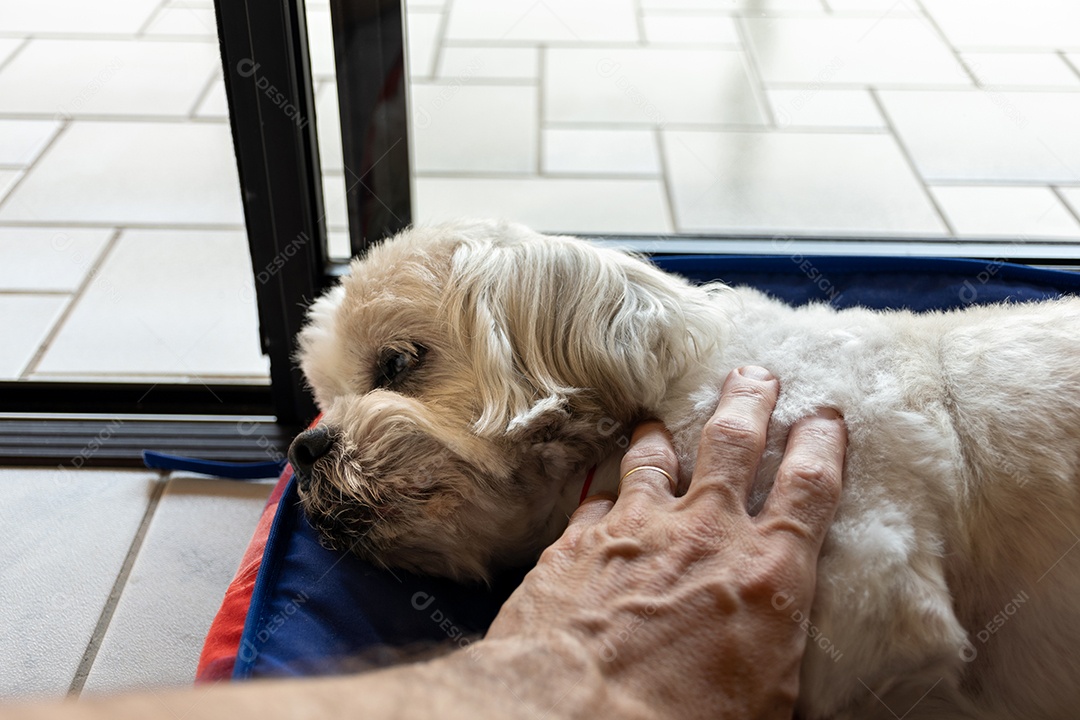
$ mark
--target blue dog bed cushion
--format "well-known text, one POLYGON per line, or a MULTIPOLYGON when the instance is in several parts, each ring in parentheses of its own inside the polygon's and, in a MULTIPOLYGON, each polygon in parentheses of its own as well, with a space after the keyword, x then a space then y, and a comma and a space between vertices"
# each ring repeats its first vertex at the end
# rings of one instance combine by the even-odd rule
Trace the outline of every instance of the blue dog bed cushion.
MULTIPOLYGON (((459 584, 445 580, 380 569, 356 557, 323 548, 300 508, 289 468, 281 478, 284 486, 265 544, 242 630, 233 663, 218 663, 219 668, 231 665, 233 679, 335 673, 396 663, 410 652, 437 644, 464 646, 483 633, 527 569, 507 571, 491 587, 459 584)), ((721 280, 731 285, 751 285, 794 305, 823 300, 839 308, 856 306, 920 311, 959 308, 971 304, 1049 299, 1064 294, 1080 294, 1080 274, 981 261, 905 258, 670 256, 653 259, 661 267, 699 282, 721 280)), ((220 642, 212 632, 206 647, 220 642)), ((238 613, 237 604, 220 612, 238 613)))

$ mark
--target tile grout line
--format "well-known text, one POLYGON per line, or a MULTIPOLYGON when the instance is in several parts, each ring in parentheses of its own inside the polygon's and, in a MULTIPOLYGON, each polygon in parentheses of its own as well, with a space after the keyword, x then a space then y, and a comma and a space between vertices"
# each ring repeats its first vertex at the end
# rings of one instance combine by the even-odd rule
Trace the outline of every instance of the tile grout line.
POLYGON ((1078 225, 1080 225, 1080 209, 1074 208, 1061 191, 1059 186, 1051 184, 1049 188, 1053 194, 1057 197, 1060 202, 1065 208, 1067 213, 1075 219, 1078 225))
POLYGON ((534 170, 537 176, 545 177, 544 169, 545 165, 544 158, 544 133, 546 128, 544 119, 545 113, 545 83, 546 75, 545 71, 547 55, 547 45, 540 42, 537 46, 537 72, 536 76, 537 110, 536 164, 534 170))
POLYGON ((1067 53, 1062 50, 1058 50, 1056 53, 1069 69, 1080 79, 1080 67, 1072 62, 1069 58, 1067 53))
MULTIPOLYGON (((450 15, 452 10, 453 0, 447 0, 440 11, 441 15, 435 41, 435 47, 432 56, 429 77, 434 81, 438 79, 438 71, 443 59, 443 56, 446 44, 446 33, 448 28, 450 15)), ((408 13, 406 9, 403 23, 407 35, 408 19, 408 13)))
POLYGON ((907 146, 902 140, 875 87, 869 87, 868 91, 884 121, 891 135, 913 174, 951 237, 956 238, 959 236, 919 170, 907 146))
POLYGON ((641 3, 641 0, 634 0, 633 4, 634 6, 636 23, 639 35, 639 46, 646 47, 649 45, 647 37, 644 14, 644 10, 641 3))
MULTIPOLYGON (((26 180, 42 159, 66 132, 70 126, 72 121, 69 119, 62 122, 61 127, 56 131, 52 137, 37 154, 35 158, 25 167, 22 174, 0 199, 0 212, 4 209, 5 204, 7 204, 16 193, 18 189, 26 180)), ((52 119, 55 119, 55 114, 52 119)))
POLYGON ((219 78, 218 74, 218 70, 214 70, 205 86, 198 94, 189 112, 186 117, 187 120, 192 121, 201 120, 196 115, 199 108, 209 95, 214 85, 219 78))
POLYGON ((135 39, 146 39, 146 33, 149 28, 161 13, 168 6, 168 0, 159 0, 159 4, 149 15, 147 19, 134 34, 135 39))
POLYGON ((51 296, 60 296, 67 297, 71 295, 71 291, 52 289, 9 289, 5 288, 0 290, 0 296, 40 295, 51 296))
POLYGON ((744 25, 744 19, 740 17, 735 19, 736 32, 739 38, 741 49, 740 56, 741 62, 747 74, 751 92, 765 121, 764 128, 769 129, 774 129, 778 126, 769 101, 764 81, 750 42, 750 37, 744 25))
MULTIPOLYGON (((51 32, 45 31, 33 33, 25 39, 46 40, 50 41, 105 42, 130 43, 143 42, 182 43, 200 43, 207 44, 216 43, 216 38, 212 39, 208 37, 196 35, 172 34, 150 35, 142 37, 129 33, 88 32, 84 33, 70 32, 51 32)), ((14 33, 5 34, 0 31, 0 39, 21 39, 25 37, 14 33)), ((1029 52, 1041 52, 1037 48, 1029 52)))
POLYGON ((656 125, 654 132, 654 137, 657 147, 658 159, 660 166, 660 180, 669 212, 673 232, 678 233, 680 228, 677 217, 672 185, 670 177, 669 166, 662 136, 663 128, 661 125, 656 125))
POLYGON ((105 261, 117 244, 122 231, 115 229, 97 258, 90 266, 81 282, 71 295, 71 299, 67 304, 19 376, 19 380, 27 380, 35 371, 53 342, 66 323, 78 303, 81 299, 89 285, 97 275, 105 261))
MULTIPOLYGON (((115 114, 99 113, 79 113, 71 116, 70 120, 102 122, 125 123, 129 122, 150 123, 168 123, 187 122, 192 119, 186 114, 142 115, 132 113, 119 113, 115 114)), ((35 112, 0 112, 0 118, 15 120, 57 120, 57 113, 35 112)), ((202 122, 224 124, 228 123, 228 117, 210 117, 197 119, 202 122)), ((1059 92, 1073 92, 1070 90, 1059 90, 1059 92)))
POLYGON ((68 697, 78 697, 81 693, 93 665, 143 542, 152 519, 169 480, 167 472, 159 471, 146 509, 130 545, 127 554, 110 592, 67 692, 68 697))
POLYGON ((945 46, 947 47, 958 63, 976 88, 982 88, 982 83, 965 60, 964 60, 960 50, 955 47, 941 28, 937 21, 927 10, 921 0, 911 0, 918 8, 920 12, 945 46))
POLYGON ((164 221, 160 223, 144 222, 118 222, 91 220, 38 220, 0 219, 0 227, 45 228, 82 230, 86 229, 133 230, 141 230, 162 231, 169 230, 192 231, 221 232, 241 232, 245 230, 244 225, 237 225, 217 223, 202 224, 164 221))
POLYGON ((0 62, 0 72, 1 72, 16 59, 19 54, 27 47, 34 38, 32 34, 25 37, 22 43, 2 62, 0 62))

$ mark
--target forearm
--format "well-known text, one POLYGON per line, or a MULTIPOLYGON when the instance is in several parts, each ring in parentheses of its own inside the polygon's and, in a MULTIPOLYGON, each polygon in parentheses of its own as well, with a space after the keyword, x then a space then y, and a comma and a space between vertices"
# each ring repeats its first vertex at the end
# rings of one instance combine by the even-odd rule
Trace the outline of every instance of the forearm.
MULTIPOLYGON (((0 719, 98 720, 196 718, 230 720, 251 716, 264 720, 369 716, 383 718, 557 718, 623 716, 608 697, 597 667, 574 642, 562 641, 541 644, 514 639, 476 642, 468 649, 428 662, 350 676, 310 680, 264 681, 185 691, 145 693, 75 703, 14 707, 0 710, 0 719)), ((633 708, 622 708, 618 708, 636 714, 633 708)))

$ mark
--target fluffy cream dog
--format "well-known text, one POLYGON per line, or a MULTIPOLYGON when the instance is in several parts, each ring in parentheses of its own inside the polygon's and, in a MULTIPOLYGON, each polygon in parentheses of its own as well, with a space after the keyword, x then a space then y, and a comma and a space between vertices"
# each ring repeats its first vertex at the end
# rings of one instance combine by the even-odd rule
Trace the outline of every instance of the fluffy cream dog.
POLYGON ((752 363, 770 367, 782 384, 753 503, 759 506, 772 482, 790 424, 822 405, 844 413, 850 434, 843 497, 823 550, 812 617, 800 620, 812 637, 803 667, 800 712, 803 718, 1075 718, 1080 711, 1080 553, 1080 444, 1080 299, 926 314, 786 306, 750 288, 694 287, 633 257, 571 238, 541 236, 523 227, 483 221, 408 230, 353 264, 351 276, 314 303, 301 338, 300 362, 325 415, 321 427, 299 437, 290 454, 302 477, 301 497, 309 517, 331 543, 387 565, 462 578, 483 578, 496 566, 530 560, 563 530, 588 468, 604 460, 597 485, 613 486, 615 461, 635 420, 654 415, 666 423, 677 443, 684 487, 692 471, 701 427, 717 403, 719 384, 731 368, 752 363))

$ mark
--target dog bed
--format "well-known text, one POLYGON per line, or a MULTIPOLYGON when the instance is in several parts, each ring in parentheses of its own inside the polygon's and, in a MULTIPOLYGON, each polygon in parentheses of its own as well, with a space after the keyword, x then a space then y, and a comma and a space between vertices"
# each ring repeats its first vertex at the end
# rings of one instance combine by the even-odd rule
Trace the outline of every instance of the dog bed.
MULTIPOLYGON (((526 569, 505 572, 490 587, 458 584, 445 580, 380 569, 358 558, 323 548, 300 510, 290 467, 286 467, 266 506, 254 536, 206 639, 197 673, 197 682, 264 677, 328 674, 387 665, 441 645, 465 646, 486 629, 504 600, 518 583, 526 569)), ((674 256, 653 258, 660 267, 699 282, 721 280, 732 285, 752 285, 794 305, 823 300, 839 308, 855 306, 923 311, 1005 301, 1027 301, 1080 293, 1080 274, 984 261, 907 258, 674 256)))

